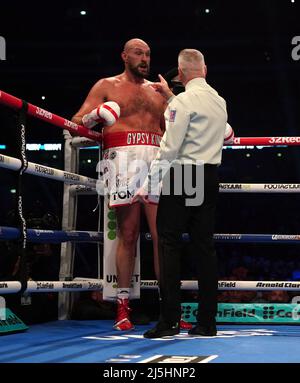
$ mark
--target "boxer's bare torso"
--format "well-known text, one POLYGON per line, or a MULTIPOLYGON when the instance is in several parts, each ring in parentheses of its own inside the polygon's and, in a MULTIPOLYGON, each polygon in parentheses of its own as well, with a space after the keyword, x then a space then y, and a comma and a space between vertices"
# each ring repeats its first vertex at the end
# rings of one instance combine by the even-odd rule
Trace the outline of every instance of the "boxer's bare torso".
POLYGON ((148 132, 161 133, 164 128, 164 118, 163 114, 166 107, 166 103, 162 96, 151 87, 150 82, 144 79, 137 81, 131 81, 125 73, 116 76, 100 80, 94 85, 81 108, 73 118, 73 122, 81 123, 82 116, 95 108, 100 104, 106 101, 114 101, 118 103, 120 107, 120 118, 113 126, 104 128, 104 134, 108 133, 126 131, 144 131, 148 132))

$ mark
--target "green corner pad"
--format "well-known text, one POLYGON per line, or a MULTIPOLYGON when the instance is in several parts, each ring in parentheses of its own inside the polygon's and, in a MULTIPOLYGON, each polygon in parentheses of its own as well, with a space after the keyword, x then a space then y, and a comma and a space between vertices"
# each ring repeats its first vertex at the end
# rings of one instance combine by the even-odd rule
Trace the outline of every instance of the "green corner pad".
MULTIPOLYGON (((228 303, 219 303, 216 318, 217 323, 270 323, 293 324, 300 324, 300 304, 280 303, 254 303, 250 304, 228 303)), ((185 321, 193 323, 197 322, 196 318, 198 307, 198 303, 182 303, 182 317, 185 321)))
POLYGON ((107 233, 107 238, 110 240, 115 240, 117 236, 117 234, 115 230, 112 230, 107 233))
POLYGON ((107 215, 108 218, 112 220, 116 220, 116 214, 114 209, 112 210, 110 210, 107 215))
POLYGON ((6 308, 7 309, 1 310, 1 314, 3 314, 3 310, 5 315, 1 315, 0 322, 0 335, 8 334, 10 333, 14 333, 27 330, 28 326, 24 324, 24 322, 13 313, 10 309, 6 308))

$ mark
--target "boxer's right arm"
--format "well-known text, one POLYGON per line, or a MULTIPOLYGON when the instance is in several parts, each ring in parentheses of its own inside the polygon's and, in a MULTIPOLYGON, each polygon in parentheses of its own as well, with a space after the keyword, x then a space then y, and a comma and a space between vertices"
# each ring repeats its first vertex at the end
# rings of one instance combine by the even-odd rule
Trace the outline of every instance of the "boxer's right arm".
POLYGON ((73 116, 71 121, 81 125, 82 123, 82 117, 90 112, 94 109, 100 104, 107 100, 108 89, 109 85, 108 81, 106 79, 102 79, 97 82, 91 89, 89 93, 81 107, 75 115, 73 116))
POLYGON ((233 143, 234 143, 234 137, 235 139, 234 131, 230 124, 228 123, 226 123, 226 126, 224 138, 224 145, 229 145, 233 143))

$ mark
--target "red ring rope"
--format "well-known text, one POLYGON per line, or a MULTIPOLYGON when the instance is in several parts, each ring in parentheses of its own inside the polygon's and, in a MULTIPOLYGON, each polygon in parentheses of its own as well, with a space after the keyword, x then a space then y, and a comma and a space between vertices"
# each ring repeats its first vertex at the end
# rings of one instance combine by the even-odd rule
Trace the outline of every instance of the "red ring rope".
MULTIPOLYGON (((84 127, 36 106, 28 103, 28 114, 37 118, 51 123, 56 126, 66 129, 75 134, 81 136, 100 142, 102 141, 102 134, 88 129, 84 127)), ((248 146, 255 145, 279 146, 283 145, 292 146, 300 146, 300 137, 236 137, 230 146, 248 146)), ((0 90, 0 103, 1 103, 12 108, 19 109, 22 107, 22 100, 0 90)))
MULTIPOLYGON (((28 103, 28 109, 27 113, 32 116, 45 121, 51 123, 56 126, 67 130, 77 135, 81 136, 100 142, 102 141, 102 134, 88 129, 83 126, 79 125, 59 116, 34 105, 28 103)), ((15 109, 21 109, 22 105, 22 100, 0 90, 0 103, 15 109)))

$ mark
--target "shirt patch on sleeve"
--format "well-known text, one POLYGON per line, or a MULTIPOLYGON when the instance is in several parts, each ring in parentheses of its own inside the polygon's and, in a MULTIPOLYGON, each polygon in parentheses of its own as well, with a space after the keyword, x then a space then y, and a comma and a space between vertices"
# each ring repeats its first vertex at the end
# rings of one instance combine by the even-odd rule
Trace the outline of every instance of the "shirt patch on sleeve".
POLYGON ((170 110, 170 113, 169 122, 174 122, 175 120, 176 114, 176 110, 170 110))

